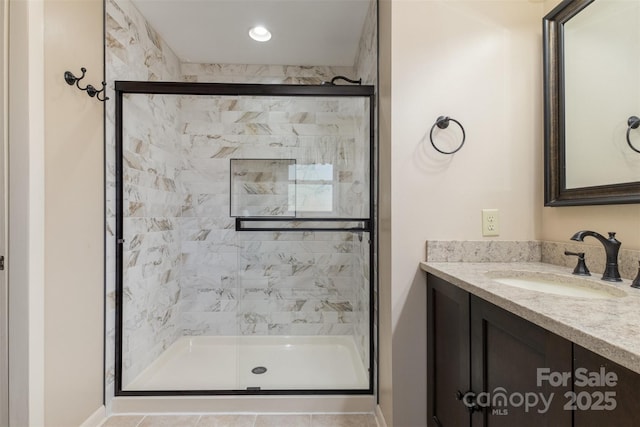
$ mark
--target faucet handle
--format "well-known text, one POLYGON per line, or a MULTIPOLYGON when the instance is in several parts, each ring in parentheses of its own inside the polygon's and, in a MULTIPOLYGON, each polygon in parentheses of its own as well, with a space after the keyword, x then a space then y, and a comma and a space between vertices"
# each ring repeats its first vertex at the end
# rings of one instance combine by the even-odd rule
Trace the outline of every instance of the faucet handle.
POLYGON ((640 288, 640 260, 639 263, 638 274, 637 276, 633 281, 631 285, 631 287, 638 288, 640 288))
POLYGON ((591 275, 586 265, 585 258, 585 252, 580 252, 576 253, 565 250, 564 254, 570 256, 574 256, 578 257, 578 261, 576 266, 572 274, 584 276, 589 276, 591 275))

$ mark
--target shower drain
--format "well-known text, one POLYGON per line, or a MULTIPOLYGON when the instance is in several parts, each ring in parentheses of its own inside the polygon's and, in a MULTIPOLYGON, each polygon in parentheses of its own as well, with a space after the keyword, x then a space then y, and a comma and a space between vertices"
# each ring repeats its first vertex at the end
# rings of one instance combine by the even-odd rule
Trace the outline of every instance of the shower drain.
POLYGON ((267 368, 262 366, 259 366, 254 368, 250 371, 254 374, 264 374, 267 370, 267 368))

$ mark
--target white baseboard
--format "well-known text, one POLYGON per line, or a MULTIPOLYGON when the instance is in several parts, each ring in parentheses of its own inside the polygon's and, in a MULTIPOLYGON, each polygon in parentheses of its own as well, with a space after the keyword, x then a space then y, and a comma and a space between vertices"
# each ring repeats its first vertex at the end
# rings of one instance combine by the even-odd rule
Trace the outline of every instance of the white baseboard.
POLYGON ((379 427, 387 427, 386 421, 379 405, 376 405, 375 410, 375 416, 379 427))
POLYGON ((106 409, 104 405, 99 408, 82 423, 79 427, 97 427, 101 425, 106 419, 106 409))
POLYGON ((306 395, 294 396, 264 395, 262 396, 134 396, 128 397, 120 396, 112 399, 110 415, 115 414, 140 413, 281 413, 371 413, 375 406, 375 399, 373 395, 328 395, 324 396, 306 395))

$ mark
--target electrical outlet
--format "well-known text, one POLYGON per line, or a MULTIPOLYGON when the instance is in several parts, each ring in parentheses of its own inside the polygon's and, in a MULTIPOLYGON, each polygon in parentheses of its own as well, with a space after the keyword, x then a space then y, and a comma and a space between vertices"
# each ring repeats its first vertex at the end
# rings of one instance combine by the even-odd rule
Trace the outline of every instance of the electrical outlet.
POLYGON ((482 209, 482 236, 499 236, 499 213, 498 209, 482 209))

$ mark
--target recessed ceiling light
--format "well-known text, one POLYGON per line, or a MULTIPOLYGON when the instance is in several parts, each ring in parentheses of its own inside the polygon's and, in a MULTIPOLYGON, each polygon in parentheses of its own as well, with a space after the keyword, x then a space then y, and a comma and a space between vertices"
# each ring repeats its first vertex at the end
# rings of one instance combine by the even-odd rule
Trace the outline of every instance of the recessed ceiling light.
POLYGON ((261 26, 257 26, 252 28, 249 30, 249 36, 254 40, 261 42, 265 42, 270 40, 272 36, 271 34, 265 27, 261 26))

